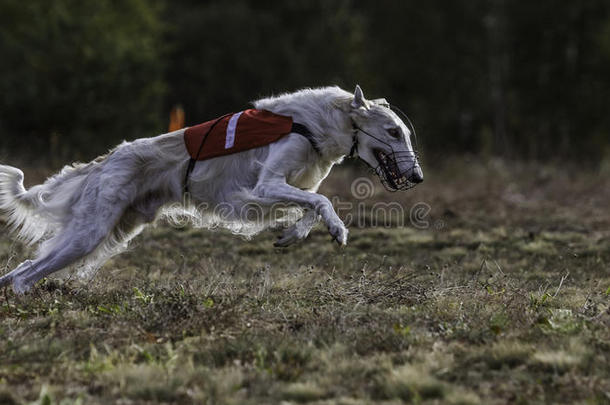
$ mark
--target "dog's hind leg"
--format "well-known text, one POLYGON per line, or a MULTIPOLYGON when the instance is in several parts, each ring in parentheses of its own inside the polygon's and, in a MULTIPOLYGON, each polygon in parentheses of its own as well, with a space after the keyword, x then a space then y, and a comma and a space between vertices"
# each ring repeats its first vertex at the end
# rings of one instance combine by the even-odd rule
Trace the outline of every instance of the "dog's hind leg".
POLYGON ((123 210, 108 207, 107 212, 97 212, 96 218, 104 217, 104 221, 75 221, 62 232, 50 241, 52 248, 46 249, 48 253, 42 257, 35 260, 24 262, 12 272, 3 277, 7 277, 5 284, 12 281, 15 292, 23 293, 29 290, 37 281, 82 259, 100 263, 139 233, 145 224, 153 221, 157 210, 164 201, 160 199, 147 199, 145 203, 139 202, 134 206, 130 206, 123 210), (91 257, 93 252, 99 248, 106 251, 99 252, 99 257, 91 257))
POLYGON ((83 199, 74 207, 73 211, 78 213, 54 236, 43 244, 39 258, 23 263, 10 273, 6 275, 3 284, 12 281, 15 292, 20 293, 26 292, 39 280, 78 261, 91 253, 108 237, 119 222, 126 210, 125 205, 118 199, 110 200, 101 195, 99 199, 83 199))
POLYGON ((72 225, 59 235, 56 241, 51 241, 55 247, 41 257, 34 260, 29 260, 23 263, 12 272, 7 275, 12 279, 14 289, 16 293, 24 293, 30 289, 37 281, 49 275, 70 265, 94 251, 105 239, 110 230, 108 229, 93 229, 83 228, 76 230, 72 225))

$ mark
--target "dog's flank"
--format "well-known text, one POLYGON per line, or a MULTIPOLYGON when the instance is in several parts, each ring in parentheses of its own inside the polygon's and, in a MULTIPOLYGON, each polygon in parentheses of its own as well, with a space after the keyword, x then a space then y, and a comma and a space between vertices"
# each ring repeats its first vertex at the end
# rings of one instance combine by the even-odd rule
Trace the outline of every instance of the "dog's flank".
POLYGON ((12 283, 16 292, 23 293, 40 279, 62 269, 77 270, 80 275, 89 275, 110 256, 124 249, 129 241, 146 225, 161 217, 174 219, 186 212, 198 217, 197 225, 210 227, 219 225, 249 237, 274 224, 270 211, 277 204, 289 204, 304 217, 287 216, 292 219, 275 245, 287 246, 307 237, 311 228, 322 219, 333 239, 342 244, 347 243, 347 230, 327 198, 315 192, 332 167, 347 155, 355 144, 360 145, 358 155, 370 165, 376 165, 374 150, 390 147, 386 154, 394 153, 394 149, 410 154, 410 159, 394 163, 401 173, 421 173, 408 139, 392 140, 387 133, 387 127, 400 128, 407 135, 408 130, 400 119, 383 105, 365 100, 359 87, 353 95, 335 86, 317 89, 308 89, 256 101, 254 107, 289 116, 297 122, 305 124, 312 133, 320 152, 316 152, 308 140, 297 134, 290 134, 271 144, 242 152, 198 162, 189 179, 189 193, 185 195, 183 180, 189 158, 183 139, 184 129, 154 137, 125 142, 106 155, 90 163, 68 166, 42 184, 25 191, 21 170, 8 166, 0 166, 0 209, 18 238, 28 243, 41 242, 36 259, 26 261, 0 279, 0 287, 12 283), (249 205, 255 205, 264 214, 253 220, 241 215, 249 205), (355 126, 376 139, 385 138, 381 144, 353 130, 355 126), (222 219, 218 214, 218 207, 222 207, 222 219))

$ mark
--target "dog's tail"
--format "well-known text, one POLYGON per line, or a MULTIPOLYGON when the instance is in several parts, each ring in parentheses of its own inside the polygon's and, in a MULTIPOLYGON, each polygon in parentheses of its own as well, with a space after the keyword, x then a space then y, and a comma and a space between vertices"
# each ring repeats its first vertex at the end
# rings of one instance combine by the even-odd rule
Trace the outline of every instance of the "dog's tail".
POLYGON ((5 165, 0 165, 0 214, 7 219, 10 230, 17 233, 17 238, 29 244, 33 244, 63 225, 67 214, 71 206, 70 201, 78 191, 82 188, 82 184, 90 170, 91 164, 86 165, 68 166, 56 175, 50 178, 44 183, 26 190, 23 184, 24 175, 20 169, 5 165))
POLYGON ((40 239, 46 231, 47 226, 46 221, 41 221, 36 215, 36 210, 37 204, 33 195, 25 190, 23 183, 24 176, 22 171, 16 168, 10 166, 0 165, 0 210, 6 217, 9 225, 12 230, 19 230, 19 238, 25 241, 32 243, 40 239))

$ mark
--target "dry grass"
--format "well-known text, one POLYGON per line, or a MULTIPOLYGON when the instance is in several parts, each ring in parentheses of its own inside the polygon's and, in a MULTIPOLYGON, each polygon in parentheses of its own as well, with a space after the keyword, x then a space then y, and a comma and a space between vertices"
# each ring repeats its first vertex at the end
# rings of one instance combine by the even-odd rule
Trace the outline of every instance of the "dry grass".
MULTIPOLYGON (((333 247, 324 229, 317 229, 305 243, 287 250, 272 249, 273 233, 267 233, 247 242, 224 233, 159 226, 142 235, 130 251, 110 261, 91 283, 43 281, 30 296, 16 297, 8 290, 0 296, 0 403, 81 404, 207 403, 212 404, 287 403, 346 404, 387 403, 474 404, 610 402, 610 219, 607 209, 610 191, 610 179, 599 176, 574 177, 542 167, 513 167, 496 162, 453 167, 429 173, 426 183, 406 194, 377 193, 361 212, 356 205, 350 213, 365 226, 352 226, 348 248, 333 247), (428 228, 396 227, 370 226, 372 203, 394 199, 408 209, 421 200, 432 208, 425 218, 428 228)), ((333 174, 323 192, 358 204, 345 187, 355 175, 348 169, 333 174)), ((4 236, 0 240, 0 259, 9 269, 30 252, 4 236)))

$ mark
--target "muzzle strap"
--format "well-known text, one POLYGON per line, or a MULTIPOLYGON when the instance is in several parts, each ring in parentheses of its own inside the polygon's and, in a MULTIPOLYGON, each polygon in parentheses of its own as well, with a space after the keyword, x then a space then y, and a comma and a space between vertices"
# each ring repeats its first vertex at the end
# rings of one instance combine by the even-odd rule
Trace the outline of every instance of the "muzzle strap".
MULTIPOLYGON (((417 151, 407 152, 395 152, 390 144, 357 126, 354 121, 352 123, 354 134, 352 147, 348 156, 352 158, 357 149, 357 139, 358 131, 388 146, 391 152, 385 153, 378 153, 376 157, 378 161, 377 167, 370 167, 377 174, 385 188, 390 191, 404 190, 414 187, 417 182, 410 181, 410 178, 417 166, 417 151), (399 163, 403 163, 407 159, 413 159, 414 163, 412 167, 406 170, 400 170, 399 163)), ((409 120, 409 124, 412 125, 409 120)))

